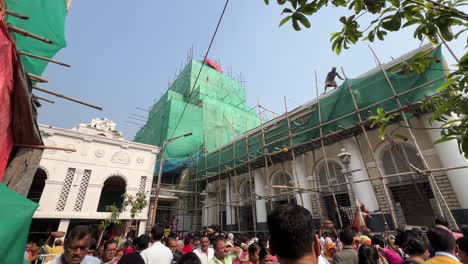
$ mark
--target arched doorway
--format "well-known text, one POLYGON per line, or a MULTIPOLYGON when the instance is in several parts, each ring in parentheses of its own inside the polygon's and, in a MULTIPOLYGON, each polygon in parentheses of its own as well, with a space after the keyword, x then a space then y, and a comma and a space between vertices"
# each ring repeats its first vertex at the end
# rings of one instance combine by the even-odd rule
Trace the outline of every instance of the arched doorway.
POLYGON ((320 191, 323 202, 323 207, 328 218, 334 222, 340 228, 340 219, 338 216, 336 207, 341 208, 341 221, 345 227, 349 225, 352 218, 353 212, 350 199, 349 197, 347 181, 345 176, 342 172, 343 167, 337 160, 328 159, 325 163, 325 160, 318 164, 317 173, 320 191))
POLYGON ((27 198, 31 200, 32 201, 39 203, 43 191, 46 183, 47 175, 47 174, 44 169, 40 168, 38 168, 35 173, 31 186, 27 195, 27 198))
POLYGON ((118 176, 112 176, 107 179, 104 183, 101 193, 98 205, 98 212, 108 212, 107 207, 115 204, 118 207, 122 207, 123 201, 123 195, 126 191, 126 182, 122 177, 118 176))
POLYGON ((272 188, 272 195, 273 207, 283 204, 289 203, 290 204, 295 204, 296 200, 294 194, 294 187, 293 183, 292 178, 287 172, 283 171, 276 171, 272 176, 271 182, 272 188))
POLYGON ((249 180, 244 180, 239 186, 239 192, 240 201, 238 210, 239 218, 240 223, 238 223, 241 230, 254 230, 254 221, 252 203, 252 192, 255 192, 250 188, 253 188, 253 183, 249 180))
POLYGON ((393 199, 395 209, 397 212, 397 221, 401 224, 429 226, 433 224, 434 218, 434 211, 431 205, 436 203, 434 196, 429 183, 427 177, 419 175, 415 173, 402 175, 395 175, 399 173, 410 173, 414 171, 409 164, 419 169, 425 169, 423 162, 419 156, 417 150, 413 145, 406 143, 396 143, 384 147, 381 152, 380 159, 385 175, 394 175, 394 176, 386 178, 386 186, 390 189, 393 199))

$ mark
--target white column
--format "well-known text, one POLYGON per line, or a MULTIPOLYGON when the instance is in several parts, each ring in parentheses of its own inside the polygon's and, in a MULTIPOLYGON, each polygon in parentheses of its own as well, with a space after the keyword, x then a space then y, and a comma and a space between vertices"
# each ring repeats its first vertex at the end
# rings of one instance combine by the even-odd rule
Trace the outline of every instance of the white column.
MULTIPOLYGON (((468 162, 460 152, 456 140, 451 140, 445 142, 433 145, 436 151, 442 166, 443 167, 468 166, 468 162)), ((468 185, 468 169, 458 169, 456 170, 450 170, 446 171, 446 173, 450 182, 456 197, 459 202, 462 209, 468 209, 468 191, 465 189, 468 185)), ((433 142, 441 138, 440 130, 436 129, 428 129, 426 130, 429 135, 432 142, 433 142)), ((443 124, 440 122, 433 121, 431 125, 427 119, 429 118, 424 118, 424 126, 428 128, 439 128, 443 124)))
POLYGON ((235 192, 235 188, 234 183, 232 180, 226 179, 226 224, 229 225, 233 225, 236 223, 235 216, 235 211, 234 206, 231 202, 231 196, 234 200, 235 192))
POLYGON ((61 231, 65 232, 65 237, 66 235, 66 233, 69 226, 70 220, 71 219, 61 219, 61 220, 58 227, 57 231, 61 231))
MULTIPOLYGON (((301 155, 294 158, 296 159, 292 161, 293 177, 294 186, 297 188, 309 188, 307 177, 307 172, 305 160, 304 155, 301 155)), ((309 210, 311 214, 313 214, 311 198, 311 194, 309 192, 305 192, 301 194, 296 192, 296 200, 298 204, 309 210), (301 198, 302 195, 302 200, 301 198)))
POLYGON ((145 234, 147 222, 146 220, 142 220, 139 222, 138 235, 139 236, 145 234))
POLYGON ((257 196, 261 196, 264 197, 265 195, 265 188, 266 188, 264 175, 262 173, 262 169, 258 169, 253 171, 254 179, 254 187, 256 196, 256 219, 257 223, 266 223, 267 221, 267 216, 266 203, 265 199, 261 199, 257 196))
MULTIPOLYGON (((349 167, 349 171, 358 170, 358 171, 352 172, 354 182, 369 179, 366 169, 365 164, 361 155, 355 138, 353 137, 342 141, 343 146, 347 152, 351 154, 351 159, 349 167)), ((354 183, 354 193, 356 197, 360 203, 365 205, 366 209, 372 212, 380 208, 379 207, 372 185, 370 181, 366 181, 362 182, 354 183)), ((351 204, 354 204, 353 200, 351 204)))

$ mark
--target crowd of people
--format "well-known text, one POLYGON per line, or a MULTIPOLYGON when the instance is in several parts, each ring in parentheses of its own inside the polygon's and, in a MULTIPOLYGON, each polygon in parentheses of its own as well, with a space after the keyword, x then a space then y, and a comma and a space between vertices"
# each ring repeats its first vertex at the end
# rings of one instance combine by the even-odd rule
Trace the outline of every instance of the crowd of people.
POLYGON ((90 229, 86 226, 76 226, 67 235, 63 243, 55 243, 55 247, 62 247, 63 252, 42 262, 49 264, 155 264, 268 264, 276 263, 285 264, 311 263, 316 264, 376 264, 461 263, 468 264, 468 228, 463 228, 461 233, 453 232, 445 220, 440 219, 425 232, 417 228, 408 231, 399 227, 393 235, 374 234, 368 229, 364 227, 359 231, 347 228, 337 232, 333 229, 326 232, 322 230, 315 231, 312 217, 309 211, 298 205, 282 205, 275 210, 267 217, 268 236, 250 237, 246 235, 236 235, 218 230, 209 229, 202 233, 189 234, 185 235, 181 233, 166 237, 165 226, 155 224, 149 235, 142 235, 133 239, 127 239, 123 242, 112 240, 105 241, 102 246, 96 248, 96 243, 91 238, 90 229))

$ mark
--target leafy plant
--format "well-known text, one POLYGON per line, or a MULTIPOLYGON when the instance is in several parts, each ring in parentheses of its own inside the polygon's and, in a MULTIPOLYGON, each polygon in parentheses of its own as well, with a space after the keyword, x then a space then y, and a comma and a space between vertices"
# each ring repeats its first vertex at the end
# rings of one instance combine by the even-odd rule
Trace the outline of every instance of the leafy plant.
MULTIPOLYGON (((460 38, 468 29, 468 14, 462 10, 468 4, 468 0, 277 0, 277 4, 285 6, 281 14, 286 16, 280 21, 279 26, 283 26, 290 21, 294 30, 298 31, 312 27, 309 18, 326 7, 341 8, 349 10, 354 14, 338 18, 342 25, 341 31, 332 33, 330 38, 332 50, 338 54, 359 41, 384 41, 388 34, 408 27, 414 27, 413 37, 420 40, 427 39, 436 44, 460 38), (364 15, 374 18, 362 29, 359 20, 364 15)), ((434 143, 438 143, 450 140, 457 140, 460 149, 468 159, 468 87, 468 53, 465 52, 461 59, 457 59, 456 70, 448 75, 445 84, 439 89, 441 95, 424 100, 425 107, 433 109, 432 119, 443 122, 442 131, 442 139, 434 143)), ((423 52, 402 64, 402 69, 405 74, 414 73, 421 74, 436 59, 423 52)), ((375 126, 380 125, 379 134, 382 135, 389 123, 388 116, 378 114, 370 118, 375 126)), ((271 1, 263 0, 267 5, 271 1)))

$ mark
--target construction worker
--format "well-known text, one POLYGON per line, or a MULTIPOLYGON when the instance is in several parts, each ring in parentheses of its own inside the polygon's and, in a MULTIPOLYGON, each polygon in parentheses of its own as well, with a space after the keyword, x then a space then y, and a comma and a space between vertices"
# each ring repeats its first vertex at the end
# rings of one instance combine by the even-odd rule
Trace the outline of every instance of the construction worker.
POLYGON ((333 67, 332 69, 327 75, 325 83, 325 92, 323 93, 326 93, 328 87, 332 87, 336 88, 337 86, 336 82, 335 81, 335 77, 337 77, 342 80, 344 79, 336 72, 336 67, 333 67))

